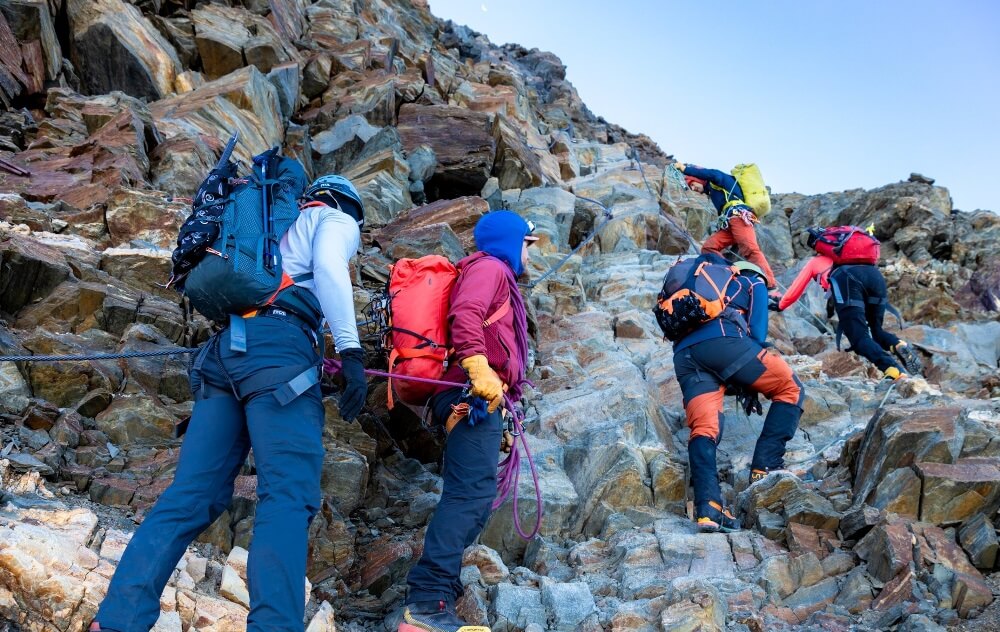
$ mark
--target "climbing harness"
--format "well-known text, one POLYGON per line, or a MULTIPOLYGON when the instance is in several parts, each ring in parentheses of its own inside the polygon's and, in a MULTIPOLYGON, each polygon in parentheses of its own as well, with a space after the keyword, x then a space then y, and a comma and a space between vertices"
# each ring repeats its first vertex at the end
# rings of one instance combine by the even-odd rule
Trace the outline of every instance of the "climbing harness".
POLYGON ((721 213, 716 221, 716 231, 726 230, 735 219, 741 220, 750 226, 760 223, 759 220, 749 207, 745 207, 741 208, 741 205, 736 205, 721 213))

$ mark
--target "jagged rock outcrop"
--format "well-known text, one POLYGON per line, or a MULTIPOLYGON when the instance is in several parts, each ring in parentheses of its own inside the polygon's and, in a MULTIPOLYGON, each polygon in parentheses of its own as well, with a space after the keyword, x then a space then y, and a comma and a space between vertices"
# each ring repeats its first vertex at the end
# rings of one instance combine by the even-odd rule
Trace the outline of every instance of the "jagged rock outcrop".
MULTIPOLYGON (((542 488, 542 535, 528 543, 516 536, 510 500, 492 516, 478 544, 466 550, 459 610, 469 621, 497 629, 620 630, 938 629, 991 608, 1000 503, 1000 270, 996 214, 953 210, 947 190, 922 176, 876 189, 808 196, 780 193, 759 229, 761 244, 785 283, 809 255, 800 233, 815 224, 875 224, 892 299, 906 317, 901 335, 922 353, 926 378, 886 386, 863 360, 835 348, 820 289, 811 287, 797 308, 772 317, 770 336, 806 387, 805 413, 785 456, 789 469, 747 489, 750 450, 762 424, 727 401, 719 480, 749 529, 735 534, 698 535, 688 519, 687 428, 671 355, 650 310, 667 266, 700 246, 716 216, 704 197, 686 191, 656 143, 600 119, 583 104, 554 53, 494 45, 477 32, 431 16, 426 2, 273 0, 200 4, 171 2, 0 0, 0 96, 15 107, 0 114, 0 157, 15 166, 0 173, 0 353, 21 355, 164 350, 204 342, 212 326, 167 288, 169 255, 188 200, 232 132, 240 132, 239 160, 278 144, 313 175, 337 170, 356 182, 369 213, 361 252, 352 269, 358 313, 384 284, 394 260, 437 252, 456 260, 472 249, 474 222, 490 209, 509 208, 533 221, 540 240, 530 253, 528 299, 532 353, 526 434, 542 488)), ((0 614, 25 630, 84 630, 134 527, 168 485, 177 462, 175 430, 192 412, 185 355, 81 362, 0 362, 0 614)), ((360 423, 344 423, 327 388, 322 510, 310 526, 308 630, 394 630, 409 569, 421 555, 423 531, 441 494, 441 434, 401 408, 388 413, 385 381, 374 380, 360 423)), ((245 625, 248 601, 245 566, 258 501, 252 459, 238 478, 232 505, 187 551, 164 592, 159 630, 236 630, 245 625)), ((518 486, 520 523, 527 527, 538 517, 526 463, 518 486)))

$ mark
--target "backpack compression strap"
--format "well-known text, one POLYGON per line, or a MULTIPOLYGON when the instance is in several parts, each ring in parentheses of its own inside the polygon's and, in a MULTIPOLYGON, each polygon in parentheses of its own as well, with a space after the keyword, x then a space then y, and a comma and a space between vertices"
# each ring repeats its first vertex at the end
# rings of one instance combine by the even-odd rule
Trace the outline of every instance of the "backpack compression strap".
MULTIPOLYGON (((443 364, 454 351, 453 349, 446 349, 441 345, 429 342, 413 348, 393 348, 388 359, 388 372, 392 373, 396 363, 403 360, 418 358, 434 358, 443 364)), ((495 323, 510 311, 510 297, 500 307, 483 321, 484 329, 495 323)), ((388 378, 388 406, 391 410, 394 405, 392 382, 392 377, 388 378)), ((410 333, 415 336, 422 337, 416 334, 410 333)))

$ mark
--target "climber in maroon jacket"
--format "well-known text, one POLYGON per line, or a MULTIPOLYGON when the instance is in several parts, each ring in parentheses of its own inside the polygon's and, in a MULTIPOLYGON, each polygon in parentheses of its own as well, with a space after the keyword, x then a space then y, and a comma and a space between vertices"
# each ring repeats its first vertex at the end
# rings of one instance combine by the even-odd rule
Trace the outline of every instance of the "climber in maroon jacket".
POLYGON ((480 534, 489 516, 497 490, 497 457, 503 433, 502 404, 506 393, 513 402, 519 401, 525 380, 528 345, 526 310, 516 282, 527 264, 527 246, 538 238, 530 235, 534 227, 512 211, 495 211, 481 217, 473 232, 478 251, 458 263, 459 274, 450 297, 448 346, 454 350, 443 381, 468 383, 468 387, 442 387, 429 402, 434 421, 448 431, 442 466, 443 494, 426 532, 422 557, 408 575, 408 600, 398 632, 488 632, 489 628, 467 625, 455 614, 454 603, 465 592, 460 579, 463 552, 480 534), (469 396, 480 401, 470 403, 469 396))

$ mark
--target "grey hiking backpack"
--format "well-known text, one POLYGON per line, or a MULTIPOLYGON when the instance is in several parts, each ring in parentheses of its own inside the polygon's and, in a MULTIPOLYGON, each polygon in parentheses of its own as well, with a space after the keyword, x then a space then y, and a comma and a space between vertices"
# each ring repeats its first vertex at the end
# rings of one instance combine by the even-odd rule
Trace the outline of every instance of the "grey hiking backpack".
MULTIPOLYGON (((298 199, 308 183, 303 167, 294 159, 280 156, 276 147, 254 157, 251 173, 244 178, 234 178, 236 168, 226 154, 199 189, 192 213, 181 229, 174 255, 174 272, 171 281, 190 301, 193 307, 208 318, 221 323, 272 303, 280 291, 309 277, 291 279, 283 273, 279 243, 284 234, 299 216, 298 199)), ((304 292, 305 308, 319 307, 309 291, 304 292)))

